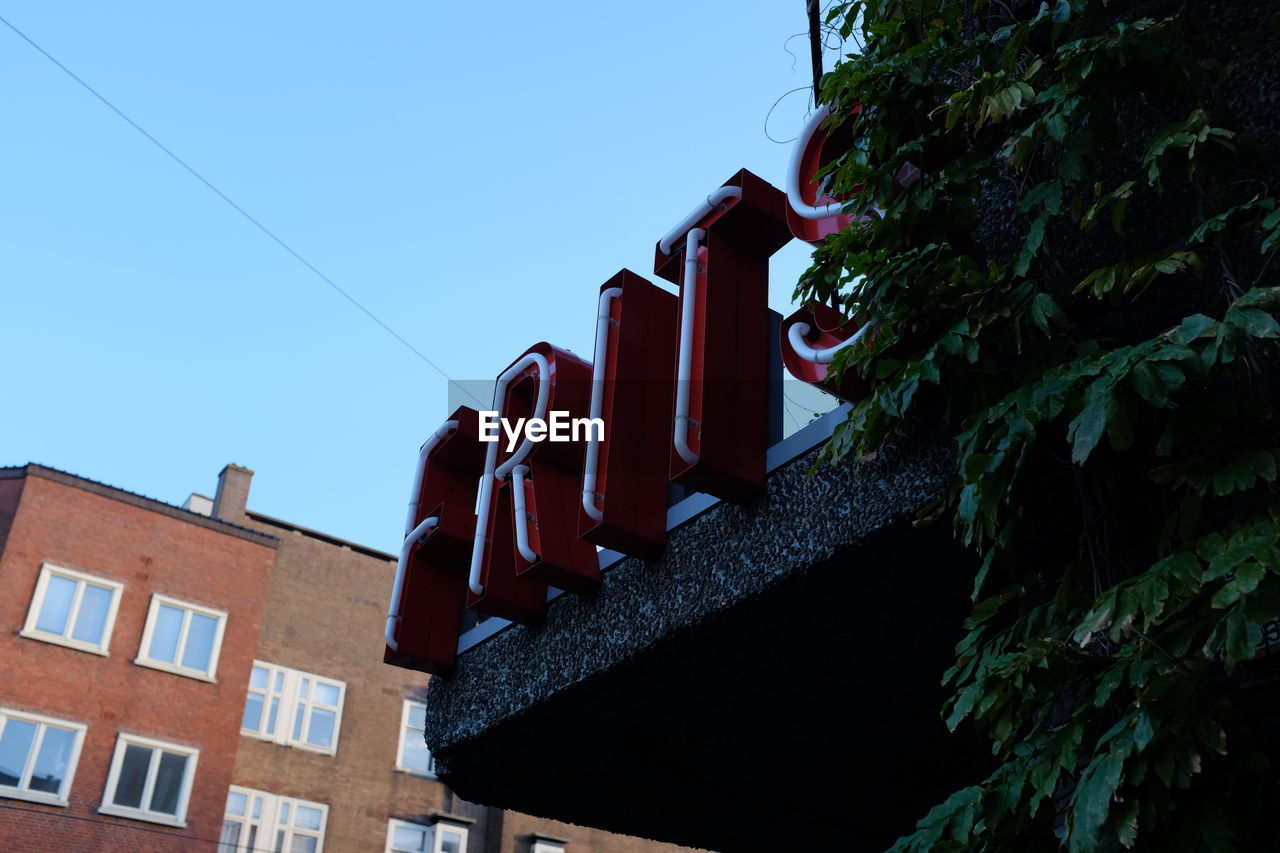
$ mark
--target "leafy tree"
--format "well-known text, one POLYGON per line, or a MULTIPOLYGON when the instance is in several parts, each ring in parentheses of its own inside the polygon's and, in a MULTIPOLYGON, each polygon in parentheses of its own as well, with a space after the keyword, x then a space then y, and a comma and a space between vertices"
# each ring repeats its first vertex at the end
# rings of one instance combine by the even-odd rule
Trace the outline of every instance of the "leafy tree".
POLYGON ((908 421, 933 421, 956 434, 955 485, 918 523, 947 523, 978 556, 971 613, 950 672, 946 725, 975 727, 992 741, 993 771, 931 810, 893 851, 1280 850, 1280 822, 1270 810, 1279 795, 1280 723, 1269 703, 1274 689, 1248 684, 1268 621, 1280 611, 1280 430, 1277 426, 1280 206, 1274 118, 1256 103, 1280 86, 1275 9, 1263 3, 952 0, 856 0, 835 5, 827 22, 858 47, 823 80, 822 97, 856 140, 825 170, 830 189, 869 217, 819 248, 797 295, 835 303, 878 330, 869 342, 840 352, 835 368, 856 371, 872 385, 825 450, 827 459, 873 454, 908 421))

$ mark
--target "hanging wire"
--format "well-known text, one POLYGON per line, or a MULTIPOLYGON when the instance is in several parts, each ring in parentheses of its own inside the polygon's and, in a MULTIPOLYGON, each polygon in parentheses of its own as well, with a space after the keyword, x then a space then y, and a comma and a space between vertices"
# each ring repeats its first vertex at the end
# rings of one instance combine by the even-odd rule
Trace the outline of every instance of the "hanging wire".
POLYGON ((481 406, 485 405, 436 363, 414 346, 380 318, 216 186, 85 81, 9 21, 0 15, 0 23, 17 35, 160 150, 321 280, 399 342, 453 385, 481 406))

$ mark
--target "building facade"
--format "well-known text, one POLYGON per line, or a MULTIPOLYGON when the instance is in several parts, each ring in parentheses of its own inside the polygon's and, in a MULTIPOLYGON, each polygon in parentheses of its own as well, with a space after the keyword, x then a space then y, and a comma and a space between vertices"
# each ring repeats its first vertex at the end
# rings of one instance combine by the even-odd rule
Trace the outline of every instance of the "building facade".
POLYGON ((468 803, 435 778, 434 762, 423 738, 428 675, 382 664, 383 638, 396 557, 259 513, 248 507, 252 471, 232 464, 221 471, 214 499, 192 498, 219 520, 253 529, 280 540, 267 594, 258 648, 246 690, 241 733, 224 824, 227 850, 276 849, 298 853, 376 851, 415 853, 672 853, 682 848, 468 803))
POLYGON ((6 627, 0 650, 0 852, 113 850, 314 853, 673 853, 681 848, 469 803, 438 781, 424 740, 427 675, 380 663, 395 557, 248 509, 252 471, 231 464, 222 471, 214 499, 193 495, 182 508, 35 464, 0 469, 0 623, 6 627))
POLYGON ((0 470, 0 626, 0 849, 10 853, 57 850, 216 850, 237 749, 245 686, 253 663, 277 540, 273 537, 37 464, 0 470))

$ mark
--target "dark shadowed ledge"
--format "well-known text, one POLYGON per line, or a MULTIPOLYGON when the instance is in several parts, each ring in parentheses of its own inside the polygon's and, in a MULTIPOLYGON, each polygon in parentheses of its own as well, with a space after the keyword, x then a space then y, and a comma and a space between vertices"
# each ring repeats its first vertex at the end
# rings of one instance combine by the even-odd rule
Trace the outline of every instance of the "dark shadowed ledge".
POLYGON ((951 461, 949 442, 934 439, 887 450, 870 462, 809 470, 816 450, 773 472, 766 495, 747 507, 721 504, 671 533, 668 548, 654 561, 625 560, 608 572, 597 594, 556 598, 541 626, 513 627, 461 655, 454 675, 431 680, 426 734, 442 778, 470 800, 609 829, 719 850, 792 849, 788 838, 829 839, 832 850, 881 849, 953 785, 976 774, 979 753, 947 733, 938 716, 943 693, 939 685, 966 609, 972 559, 954 546, 948 530, 912 527, 912 518, 947 487, 951 461))

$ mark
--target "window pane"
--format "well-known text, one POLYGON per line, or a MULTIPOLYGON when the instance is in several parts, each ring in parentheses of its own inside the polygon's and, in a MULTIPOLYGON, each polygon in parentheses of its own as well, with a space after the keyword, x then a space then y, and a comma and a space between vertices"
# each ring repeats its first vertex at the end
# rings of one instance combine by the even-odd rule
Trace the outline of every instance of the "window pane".
POLYGON ((277 692, 283 691, 284 673, 280 672, 282 673, 277 673, 276 678, 274 690, 277 692))
POLYGON ((115 805, 133 808, 141 807, 142 796, 152 753, 152 749, 128 743, 125 750, 113 799, 115 805))
POLYGON ((181 663, 185 667, 207 672, 210 664, 218 619, 194 612, 190 616, 190 621, 181 663))
POLYGON ((290 849, 290 853, 315 853, 317 846, 317 841, 316 837, 296 835, 292 839, 292 843, 290 849))
POLYGON ((72 634, 74 639, 94 644, 102 644, 109 608, 113 597, 112 590, 86 583, 72 634))
POLYGON ((226 810, 227 814, 238 816, 244 816, 246 808, 247 798, 245 794, 237 792, 229 792, 226 810))
POLYGON ((223 825, 220 840, 219 853, 235 853, 239 840, 241 832, 241 826, 238 822, 227 820, 223 825))
POLYGON ((311 720, 306 739, 309 744, 327 747, 331 746, 333 742, 333 736, 336 720, 336 712, 317 708, 311 711, 311 720))
POLYGON ((339 703, 340 692, 339 688, 335 685, 317 682, 315 686, 314 701, 323 704, 335 706, 339 703))
POLYGON ((410 704, 409 718, 408 725, 421 730, 425 728, 425 715, 426 711, 425 706, 414 704, 410 704))
POLYGON ((57 794, 67 773, 76 736, 76 732, 52 727, 46 727, 28 787, 31 790, 57 794))
POLYGON ((422 738, 422 732, 410 730, 405 732, 404 752, 402 759, 403 766, 420 773, 429 774, 431 769, 431 753, 422 738))
POLYGON ((303 699, 307 699, 309 695, 309 691, 310 679, 302 677, 299 689, 299 697, 303 699))
POLYGON ((290 804, 287 802, 281 802, 279 812, 279 822, 286 825, 290 824, 290 804))
POLYGON ((272 699, 270 707, 269 717, 266 729, 266 734, 275 734, 276 723, 280 700, 277 697, 272 699))
POLYGON ((426 831, 411 827, 397 826, 393 830, 393 848, 397 851, 406 851, 406 853, 418 853, 426 850, 426 831))
POLYGON ((247 697, 246 704, 242 720, 242 728, 258 731, 260 727, 263 708, 263 697, 258 694, 250 692, 247 697))
POLYGON ((253 666, 251 674, 250 686, 265 689, 267 686, 269 673, 267 669, 257 666, 253 666))
POLYGON ((74 595, 78 582, 56 575, 49 575, 40 614, 36 624, 37 629, 56 634, 64 634, 74 595))
POLYGON ((181 628, 184 611, 167 605, 160 605, 158 609, 149 650, 147 655, 150 659, 171 663, 175 661, 179 635, 181 628))
POLYGON ((30 753, 37 726, 31 722, 9 719, 4 724, 3 732, 0 736, 0 785, 17 786, 30 753))
POLYGON ((173 815, 177 815, 179 798, 181 792, 188 756, 175 753, 162 752, 150 804, 150 811, 173 815))
POLYGON ((294 724, 294 729, 292 737, 295 741, 301 740, 303 724, 305 715, 306 707, 303 703, 298 703, 296 709, 294 724))
POLYGON ((306 806, 298 805, 295 820, 295 826, 302 829, 315 830, 320 829, 323 814, 321 810, 306 806))
POLYGON ((459 833, 446 830, 442 832, 440 847, 440 853, 461 853, 462 847, 462 837, 459 833))

